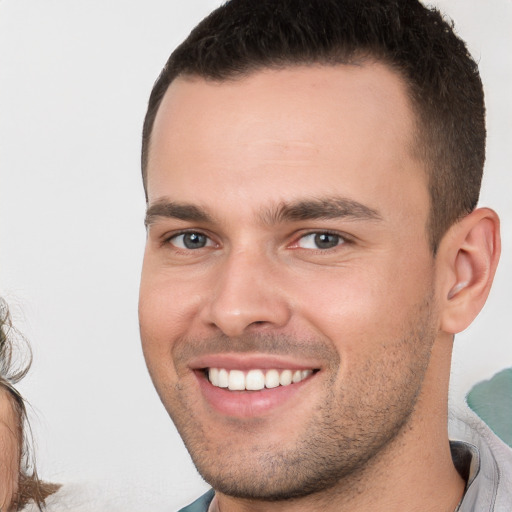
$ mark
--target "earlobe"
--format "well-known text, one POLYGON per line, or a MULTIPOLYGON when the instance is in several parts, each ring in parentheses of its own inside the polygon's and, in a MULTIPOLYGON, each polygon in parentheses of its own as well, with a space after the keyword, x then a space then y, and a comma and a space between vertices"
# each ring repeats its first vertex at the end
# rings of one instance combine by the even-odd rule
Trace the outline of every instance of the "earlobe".
POLYGON ((468 327, 483 307, 488 296, 499 259, 500 249, 499 218, 495 212, 487 208, 482 208, 474 211, 452 227, 443 239, 438 254, 443 269, 440 273, 443 282, 439 283, 441 294, 441 330, 450 334, 455 334, 468 327))

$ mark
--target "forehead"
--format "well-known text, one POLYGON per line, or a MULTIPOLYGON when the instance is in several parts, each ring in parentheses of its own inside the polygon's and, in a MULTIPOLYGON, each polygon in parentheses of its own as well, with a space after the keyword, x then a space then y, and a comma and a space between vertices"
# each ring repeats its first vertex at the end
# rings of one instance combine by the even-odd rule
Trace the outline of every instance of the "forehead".
POLYGON ((401 186, 388 193, 398 195, 411 184, 427 189, 421 164, 415 160, 412 148, 415 123, 405 84, 399 76, 383 64, 371 63, 361 65, 309 66, 259 71, 242 78, 218 82, 195 77, 180 77, 172 83, 165 95, 155 120, 148 162, 148 195, 151 202, 173 193, 183 195, 193 194, 196 199, 223 184, 243 202, 249 190, 262 199, 287 200, 290 196, 347 194, 352 197, 374 192, 377 187, 392 179, 401 186))

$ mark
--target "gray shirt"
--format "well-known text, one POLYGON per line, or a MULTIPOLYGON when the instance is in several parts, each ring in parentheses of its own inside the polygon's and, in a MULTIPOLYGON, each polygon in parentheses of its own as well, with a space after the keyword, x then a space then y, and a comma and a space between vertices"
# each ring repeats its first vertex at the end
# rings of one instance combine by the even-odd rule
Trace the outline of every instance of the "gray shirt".
POLYGON ((452 453, 455 465, 467 482, 466 491, 457 512, 512 512, 512 449, 499 439, 479 417, 467 408, 450 417, 449 426, 449 433, 451 441, 452 453))

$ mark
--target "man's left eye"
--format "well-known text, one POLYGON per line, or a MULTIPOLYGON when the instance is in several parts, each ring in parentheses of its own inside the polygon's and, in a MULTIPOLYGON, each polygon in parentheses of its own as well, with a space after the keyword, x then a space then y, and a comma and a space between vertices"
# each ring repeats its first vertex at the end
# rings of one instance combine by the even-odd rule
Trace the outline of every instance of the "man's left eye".
POLYGON ((317 233, 311 233, 303 236, 299 239, 297 243, 297 247, 308 249, 330 249, 335 247, 344 243, 346 241, 339 235, 330 233, 322 232, 317 233))

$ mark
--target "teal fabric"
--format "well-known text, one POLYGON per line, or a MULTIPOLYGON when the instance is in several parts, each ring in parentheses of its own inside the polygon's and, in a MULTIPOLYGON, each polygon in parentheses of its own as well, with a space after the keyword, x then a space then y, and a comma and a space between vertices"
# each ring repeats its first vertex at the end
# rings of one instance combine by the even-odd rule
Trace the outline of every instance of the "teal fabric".
POLYGON ((214 496, 214 492, 212 488, 206 493, 198 499, 191 504, 181 509, 179 512, 207 512, 210 504, 214 496))
POLYGON ((500 372, 489 380, 478 383, 472 389, 467 396, 467 402, 471 409, 492 429, 494 433, 512 448, 512 368, 508 368, 500 372))

